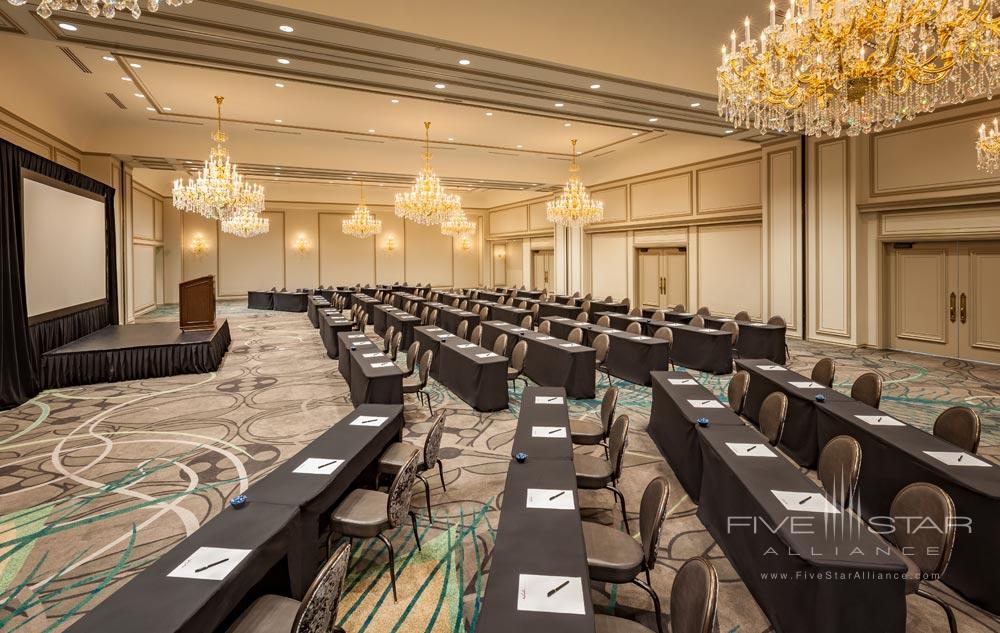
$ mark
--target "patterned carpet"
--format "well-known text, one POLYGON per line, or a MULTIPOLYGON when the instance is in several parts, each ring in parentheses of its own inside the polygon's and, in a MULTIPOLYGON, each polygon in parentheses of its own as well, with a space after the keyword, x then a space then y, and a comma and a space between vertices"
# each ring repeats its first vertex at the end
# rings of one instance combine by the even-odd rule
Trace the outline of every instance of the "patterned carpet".
MULTIPOLYGON (((219 313, 229 319, 234 341, 221 369, 216 373, 48 391, 15 410, 0 413, 0 631, 61 631, 220 510, 226 501, 291 456, 352 409, 344 383, 304 314, 246 311, 239 303, 221 302, 219 313)), ((341 610, 341 623, 349 632, 474 631, 498 518, 497 497, 502 490, 519 403, 515 395, 509 411, 481 415, 432 382, 433 404, 449 412, 443 447, 447 492, 433 479, 433 525, 427 521, 422 494, 414 495, 424 546, 418 554, 408 527, 391 536, 397 549, 400 601, 392 602, 386 556, 375 540, 357 544, 341 610)), ((876 368, 886 379, 884 410, 925 428, 946 407, 963 403, 977 408, 984 419, 983 452, 996 462, 1000 453, 1000 368, 893 352, 879 352, 792 342, 793 368, 807 370, 821 354, 838 359, 838 386, 844 388, 861 372, 876 368)), ((695 510, 645 433, 650 403, 649 389, 621 382, 620 412, 630 413, 632 429, 623 486, 634 521, 643 487, 660 473, 671 479, 670 511, 653 580, 666 608, 674 573, 691 556, 708 555, 720 573, 719 630, 762 633, 773 629, 697 518, 695 510)), ((594 604, 654 626, 648 598, 635 587, 593 585, 594 604)), ((1000 621, 962 602, 938 583, 931 589, 956 606, 962 632, 1000 630, 1000 621)), ((947 631, 942 611, 924 599, 908 599, 908 632, 947 631)), ((581 501, 586 519, 618 523, 610 493, 583 491, 581 501)), ((408 397, 406 436, 420 444, 427 412, 408 397)), ((721 396, 729 378, 698 375, 699 379, 721 396)), ((596 401, 573 401, 572 414, 594 413, 596 401)), ((174 320, 177 311, 165 308, 142 319, 174 320)))

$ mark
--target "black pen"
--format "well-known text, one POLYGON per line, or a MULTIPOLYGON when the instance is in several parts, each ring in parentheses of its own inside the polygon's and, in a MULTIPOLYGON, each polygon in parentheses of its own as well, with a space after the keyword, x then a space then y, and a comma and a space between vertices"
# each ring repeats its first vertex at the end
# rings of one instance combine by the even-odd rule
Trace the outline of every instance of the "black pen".
POLYGON ((547 597, 551 597, 569 583, 569 580, 566 580, 558 586, 552 589, 547 592, 547 597))
POLYGON ((956 460, 959 462, 961 462, 963 457, 964 457, 964 453, 963 455, 959 455, 958 459, 956 460))
POLYGON ((338 463, 339 460, 334 460, 327 463, 321 465, 317 468, 322 469, 328 467, 337 463, 338 463))
POLYGON ((199 573, 217 565, 227 562, 230 559, 226 558, 221 560, 220 560, 207 565, 196 569, 194 573, 199 573))
POLYGON ((748 453, 755 449, 757 445, 751 445, 747 450, 746 448, 746 453, 748 453))
POLYGON ((799 502, 799 505, 801 505, 805 503, 811 499, 811 495, 810 495, 806 497, 799 502))
POLYGON ((548 434, 554 434, 558 433, 563 430, 563 427, 559 427, 561 428, 555 428, 549 431, 548 434))
POLYGON ((565 491, 560 491, 560 492, 550 497, 549 498, 550 501, 554 500, 564 494, 565 494, 566 491, 564 490, 565 491))

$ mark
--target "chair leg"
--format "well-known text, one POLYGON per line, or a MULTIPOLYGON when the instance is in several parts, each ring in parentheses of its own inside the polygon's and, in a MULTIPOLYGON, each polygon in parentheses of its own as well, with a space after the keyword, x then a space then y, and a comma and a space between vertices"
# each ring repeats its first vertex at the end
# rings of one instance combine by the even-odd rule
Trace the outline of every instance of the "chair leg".
POLYGON ((429 412, 430 415, 433 415, 433 410, 429 393, 425 392, 420 392, 423 393, 426 398, 429 412))
POLYGON ((649 580, 649 570, 646 569, 647 581, 645 582, 638 578, 633 579, 633 583, 647 592, 650 596, 653 602, 656 619, 657 629, 659 633, 663 633, 662 622, 662 611, 659 598, 654 589, 653 589, 649 580))
POLYGON ((916 594, 921 596, 941 606, 945 613, 948 621, 949 627, 951 633, 957 633, 957 624, 954 613, 950 605, 936 597, 926 592, 922 589, 918 588, 916 594))
POLYGON ((395 570, 394 551, 391 543, 387 537, 383 533, 379 533, 378 537, 385 545, 388 551, 389 557, 389 564, 391 583, 394 602, 397 602, 396 579, 395 570))
POLYGON ((608 484, 607 488, 612 491, 617 500, 619 501, 623 519, 624 526, 627 534, 631 534, 628 522, 625 499, 623 493, 613 484, 608 484))
POLYGON ((428 517, 429 521, 433 521, 431 507, 431 498, 429 486, 429 482, 427 480, 422 474, 418 473, 416 476, 423 484, 425 491, 426 505, 428 513, 428 517))
POLYGON ((446 491, 446 487, 444 478, 443 473, 443 463, 439 458, 437 461, 437 466, 439 471, 439 475, 443 490, 446 491))
POLYGON ((410 509, 409 514, 415 539, 417 545, 418 551, 422 551, 420 539, 418 530, 417 525, 417 521, 415 513, 410 509))

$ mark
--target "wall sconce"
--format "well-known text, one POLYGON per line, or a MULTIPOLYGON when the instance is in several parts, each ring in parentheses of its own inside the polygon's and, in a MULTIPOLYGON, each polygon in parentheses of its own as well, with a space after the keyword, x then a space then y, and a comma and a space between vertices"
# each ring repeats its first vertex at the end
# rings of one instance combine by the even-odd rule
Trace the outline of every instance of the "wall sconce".
POLYGON ((462 237, 459 243, 459 246, 462 251, 468 251, 471 249, 472 245, 470 238, 467 236, 462 236, 462 237))
POLYGON ((504 259, 505 256, 505 252, 501 250, 496 253, 496 257, 499 261, 500 260, 504 259))
POLYGON ((384 250, 391 253, 395 250, 396 246, 395 240, 393 236, 389 234, 384 245, 384 250))
POLYGON ((308 239, 304 235, 300 235, 294 244, 295 250, 301 255, 305 255, 309 250, 311 245, 308 239))
POLYGON ((199 233, 193 236, 189 248, 192 254, 196 256, 200 256, 208 249, 208 244, 204 237, 199 233))

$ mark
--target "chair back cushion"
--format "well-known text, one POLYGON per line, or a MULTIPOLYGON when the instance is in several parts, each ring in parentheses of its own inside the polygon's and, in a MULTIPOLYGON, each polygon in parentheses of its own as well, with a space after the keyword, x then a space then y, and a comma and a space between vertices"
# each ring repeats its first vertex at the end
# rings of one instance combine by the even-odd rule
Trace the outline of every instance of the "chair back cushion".
POLYGON ((768 438, 772 445, 777 445, 780 440, 787 412, 788 401, 786 394, 779 392, 774 392, 765 397, 761 405, 758 416, 758 420, 761 432, 768 438))
POLYGON ((577 321, 585 322, 589 321, 589 315, 588 311, 583 311, 579 312, 576 318, 577 321))
POLYGON ((596 324, 601 327, 610 327, 611 324, 610 317, 606 315, 602 315, 604 316, 599 317, 596 324))
POLYGON ((852 437, 845 435, 841 435, 831 439, 821 451, 817 468, 817 474, 824 488, 833 498, 838 505, 845 506, 853 497, 859 474, 862 456, 860 443, 852 437))
POLYGON ((346 542, 338 548, 322 567, 312 582, 299 606, 291 629, 292 633, 326 633, 333 630, 337 617, 341 595, 350 559, 350 547, 346 542))
POLYGON ((602 427, 605 434, 609 433, 609 431, 615 412, 619 395, 619 391, 617 387, 612 386, 607 389, 602 399, 600 414, 602 427))
POLYGON ((981 422, 977 413, 969 407, 957 406, 946 410, 937 417, 933 429, 933 434, 971 453, 977 453, 981 434, 981 422))
POLYGON ((697 314, 703 316, 711 316, 711 312, 709 308, 706 306, 702 306, 697 309, 697 314))
POLYGON ((493 348, 493 352, 499 355, 506 355, 506 350, 508 339, 507 334, 500 334, 495 341, 493 348))
POLYGON ((423 450, 423 459, 425 468, 429 469, 437 464, 440 447, 443 434, 445 427, 445 413, 440 411, 432 417, 432 426, 425 439, 423 450))
POLYGON ((456 331, 456 335, 460 338, 467 338, 468 328, 468 320, 464 320, 459 323, 456 331))
POLYGON ((617 482, 620 477, 623 465, 625 451, 627 446, 629 423, 629 416, 624 414, 619 416, 612 425, 609 437, 609 454, 612 465, 613 479, 617 482))
POLYGON ((718 593, 718 576, 713 564, 703 557, 696 557, 687 561, 676 574, 671 591, 670 604, 671 633, 711 633, 715 627, 718 593))
POLYGON ((673 338, 672 331, 669 327, 664 326, 659 328, 654 332, 654 337, 667 341, 668 343, 672 343, 673 338))
POLYGON ((705 328, 705 323, 703 317, 700 315, 695 315, 691 320, 689 324, 693 327, 700 328, 705 328))
POLYGON ((950 496, 938 486, 925 482, 915 482, 902 489, 894 498, 890 508, 894 529, 890 538, 917 566, 925 576, 936 576, 944 573, 948 565, 955 539, 955 506, 950 496))
POLYGON ((731 342, 732 346, 736 346, 739 336, 739 326, 734 322, 724 322, 720 328, 721 331, 729 332, 731 335, 731 342))
POLYGON ((546 335, 550 334, 551 328, 551 323, 547 320, 543 320, 540 324, 538 328, 538 332, 546 335))
POLYGON ((740 322, 751 322, 750 315, 746 310, 737 312, 735 316, 734 315, 734 320, 740 322))
POLYGON ((526 341, 520 340, 514 347, 511 355, 510 364, 511 367, 519 372, 523 370, 525 360, 528 349, 528 345, 526 341))
POLYGON ((730 408, 739 415, 742 412, 745 401, 750 378, 749 373, 745 370, 740 370, 733 375, 727 388, 727 396, 730 408))
POLYGON ((651 570, 655 564, 661 529, 667 514, 667 503, 669 495, 669 483, 663 476, 655 478, 648 483, 645 489, 640 503, 639 524, 640 538, 644 556, 646 568, 651 570))
POLYGON ((881 376, 873 372, 866 372, 858 377, 853 383, 851 391, 851 397, 874 408, 878 408, 880 401, 882 389, 882 380, 881 376))
POLYGON ((602 333, 595 338, 593 342, 593 346, 596 352, 595 355, 595 360, 598 364, 602 363, 606 360, 610 343, 610 339, 608 335, 602 333))
POLYGON ((410 495, 416 473, 417 454, 414 452, 402 466, 396 475, 389 489, 387 504, 387 517, 392 528, 399 527, 408 512, 410 504, 410 495))
POLYGON ((388 352, 390 343, 392 338, 395 333, 395 327, 390 325, 387 329, 383 340, 384 344, 383 348, 383 352, 388 352))
POLYGON ((572 330, 568 336, 567 341, 574 343, 581 343, 583 338, 583 332, 581 328, 577 327, 572 330))
POLYGON ((482 325, 476 325, 473 329, 469 341, 477 345, 481 345, 482 335, 482 325))
POLYGON ((532 315, 525 315, 522 319, 520 323, 520 327, 527 329, 531 329, 532 325, 532 315))
POLYGON ((641 334, 642 328, 641 324, 638 322, 632 322, 627 326, 626 331, 633 334, 641 334))
POLYGON ((418 355, 419 355, 420 345, 419 341, 413 341, 408 348, 407 353, 407 370, 408 374, 412 374, 415 366, 418 355))
POLYGON ((673 311, 682 313, 686 311, 686 307, 684 304, 678 303, 680 304, 676 304, 673 308, 673 311))
POLYGON ((836 372, 836 362, 833 358, 823 357, 814 366, 811 372, 811 380, 820 384, 828 388, 832 387, 836 372))
POLYGON ((769 325, 786 326, 786 323, 782 316, 774 315, 768 319, 767 324, 769 325))
POLYGON ((432 350, 425 350, 421 356, 420 361, 419 376, 421 388, 427 385, 428 379, 428 374, 433 361, 434 354, 432 350))

